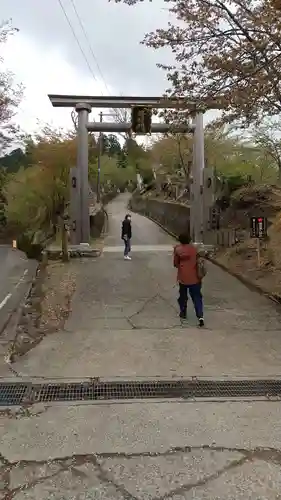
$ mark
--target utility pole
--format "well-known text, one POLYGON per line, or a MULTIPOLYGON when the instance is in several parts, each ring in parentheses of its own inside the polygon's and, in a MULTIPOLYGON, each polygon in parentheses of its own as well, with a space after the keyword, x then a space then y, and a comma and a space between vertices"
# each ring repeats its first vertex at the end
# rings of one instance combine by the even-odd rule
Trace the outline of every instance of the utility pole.
MULTIPOLYGON (((100 132, 99 137, 99 144, 98 159, 98 163, 97 182, 97 203, 101 202, 100 201, 100 185, 101 165, 101 158, 103 150, 103 136, 102 132, 100 132)), ((102 123, 103 121, 103 117, 109 117, 116 116, 116 115, 112 113, 108 113, 106 114, 102 112, 100 112, 99 115, 100 119, 99 122, 102 123)))

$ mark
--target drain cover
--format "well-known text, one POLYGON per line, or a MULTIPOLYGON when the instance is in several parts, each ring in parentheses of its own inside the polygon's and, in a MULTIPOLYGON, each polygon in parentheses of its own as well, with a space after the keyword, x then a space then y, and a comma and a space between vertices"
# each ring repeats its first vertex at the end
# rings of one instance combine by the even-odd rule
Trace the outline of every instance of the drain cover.
POLYGON ((15 405, 20 405, 25 399, 30 390, 30 384, 14 383, 0 383, 0 406, 15 405))
POLYGON ((104 382, 65 383, 25 384, 20 383, 5 384, 0 382, 0 406, 19 405, 25 401, 30 403, 45 402, 89 401, 143 399, 176 399, 219 398, 223 399, 265 397, 265 398, 281 396, 281 380, 201 380, 183 379, 170 381, 132 381, 104 382))
POLYGON ((91 384, 60 384, 42 385, 36 392, 35 398, 40 402, 47 401, 70 401, 93 400, 106 400, 119 399, 123 400, 130 399, 162 398, 169 398, 182 397, 183 382, 130 382, 125 381, 123 382, 102 382, 91 384))

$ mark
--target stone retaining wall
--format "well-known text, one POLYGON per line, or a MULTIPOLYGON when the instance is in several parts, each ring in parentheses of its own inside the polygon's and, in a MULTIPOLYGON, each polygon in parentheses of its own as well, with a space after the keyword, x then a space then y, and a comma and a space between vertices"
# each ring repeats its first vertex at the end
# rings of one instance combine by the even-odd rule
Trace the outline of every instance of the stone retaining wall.
POLYGON ((187 232, 189 229, 189 224, 190 212, 189 207, 178 203, 163 201, 155 199, 144 198, 138 195, 133 195, 130 201, 130 206, 131 210, 151 218, 159 223, 177 236, 181 233, 187 232))
POLYGON ((102 196, 102 205, 100 210, 92 217, 91 218, 91 235, 93 238, 97 238, 101 236, 101 235, 107 227, 107 214, 106 207, 108 203, 114 199, 117 195, 117 191, 112 191, 102 196))
MULTIPOLYGON (((134 211, 138 213, 149 217, 177 236, 181 233, 188 232, 189 228, 190 210, 188 206, 174 202, 160 200, 142 197, 138 194, 134 194, 130 201, 130 208, 134 211)), ((204 238, 204 243, 207 245, 212 245, 215 247, 231 247, 235 245, 239 239, 235 229, 224 228, 219 230, 210 230, 205 233, 204 238)))
POLYGON ((90 217, 90 225, 91 237, 94 238, 98 238, 102 233, 106 224, 106 208, 107 204, 115 198, 117 194, 117 191, 113 191, 103 195, 102 198, 102 202, 100 210, 94 215, 90 217))

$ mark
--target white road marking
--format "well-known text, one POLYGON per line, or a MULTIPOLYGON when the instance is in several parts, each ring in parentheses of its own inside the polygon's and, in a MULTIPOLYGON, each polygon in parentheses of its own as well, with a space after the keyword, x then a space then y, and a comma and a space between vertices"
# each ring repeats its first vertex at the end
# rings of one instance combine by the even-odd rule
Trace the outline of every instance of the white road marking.
POLYGON ((25 277, 28 272, 28 269, 26 269, 23 274, 19 281, 18 282, 15 286, 15 288, 19 288, 17 287, 23 282, 25 277))
MULTIPOLYGON (((0 303, 0 310, 5 306, 8 301, 12 296, 12 293, 8 293, 5 298, 0 303)), ((28 268, 27 270, 26 268, 23 274, 18 282, 15 286, 15 289, 17 289, 19 285, 23 282, 25 277, 28 272, 28 268)))
POLYGON ((0 310, 3 308, 11 297, 12 295, 10 292, 2 301, 0 304, 0 310))
MULTIPOLYGON (((132 254, 135 250, 135 252, 173 252, 173 246, 171 245, 136 245, 132 246, 132 254)), ((103 252, 109 253, 122 252, 124 249, 124 245, 116 246, 106 246, 103 248, 103 252)))

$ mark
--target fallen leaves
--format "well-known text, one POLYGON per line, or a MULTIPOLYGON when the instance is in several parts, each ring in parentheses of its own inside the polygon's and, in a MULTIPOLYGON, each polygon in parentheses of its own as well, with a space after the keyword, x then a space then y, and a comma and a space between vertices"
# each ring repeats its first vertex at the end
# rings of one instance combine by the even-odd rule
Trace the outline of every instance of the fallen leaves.
POLYGON ((66 265, 60 262, 56 262, 48 264, 46 279, 43 286, 43 299, 41 305, 41 309, 40 328, 49 331, 54 331, 63 328, 64 323, 70 312, 71 298, 75 290, 76 274, 72 265, 66 265))

